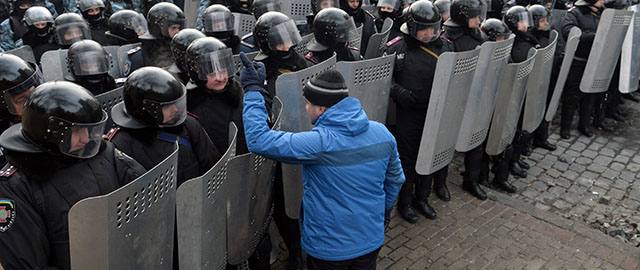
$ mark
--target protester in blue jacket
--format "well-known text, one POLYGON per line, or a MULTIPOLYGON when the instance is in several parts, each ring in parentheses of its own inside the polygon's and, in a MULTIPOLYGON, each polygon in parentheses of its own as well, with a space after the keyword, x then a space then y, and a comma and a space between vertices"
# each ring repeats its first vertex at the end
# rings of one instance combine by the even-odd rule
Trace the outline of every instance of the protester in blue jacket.
POLYGON ((311 131, 294 133, 271 130, 267 123, 267 113, 263 96, 266 92, 263 87, 266 75, 264 63, 250 62, 242 52, 241 57, 245 67, 240 74, 240 80, 245 90, 243 116, 247 146, 250 151, 277 161, 303 165, 303 183, 304 189, 301 224, 302 229, 301 246, 308 255, 308 269, 333 269, 337 266, 346 268, 375 269, 377 256, 384 239, 384 233, 393 204, 405 179, 400 162, 395 139, 384 125, 369 120, 358 100, 349 96, 343 77, 335 70, 325 71, 309 81, 303 88, 307 111, 315 127, 311 131))

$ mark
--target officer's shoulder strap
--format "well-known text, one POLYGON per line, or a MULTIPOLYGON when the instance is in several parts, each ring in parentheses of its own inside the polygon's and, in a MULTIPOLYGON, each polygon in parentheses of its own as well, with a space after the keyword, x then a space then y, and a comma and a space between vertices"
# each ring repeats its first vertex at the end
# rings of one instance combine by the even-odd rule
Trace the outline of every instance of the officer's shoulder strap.
POLYGON ((18 169, 14 166, 7 162, 0 170, 0 178, 7 178, 7 179, 17 171, 18 169))
POLYGON ((197 119, 199 119, 199 116, 193 113, 189 112, 187 112, 187 114, 197 119))
POLYGON ((360 51, 359 48, 348 46, 349 49, 354 50, 359 52, 360 51))
POLYGON ((365 14, 369 16, 374 20, 375 20, 375 16, 373 14, 366 10, 363 10, 365 14))
POLYGON ((310 52, 303 57, 315 64, 318 64, 318 62, 313 59, 312 60, 313 54, 313 52, 310 52))
POLYGON ((108 141, 111 141, 115 135, 119 130, 121 128, 116 127, 109 130, 109 132, 103 136, 103 140, 104 139, 108 141))
POLYGON ((454 43, 450 40, 441 35, 440 38, 445 41, 449 43, 449 44, 453 44, 454 43))
POLYGON ((388 47, 390 47, 395 44, 402 39, 402 36, 398 36, 393 39, 387 42, 386 45, 388 47))
POLYGON ((249 43, 244 41, 245 40, 241 40, 240 44, 244 46, 252 49, 255 48, 255 45, 249 43))

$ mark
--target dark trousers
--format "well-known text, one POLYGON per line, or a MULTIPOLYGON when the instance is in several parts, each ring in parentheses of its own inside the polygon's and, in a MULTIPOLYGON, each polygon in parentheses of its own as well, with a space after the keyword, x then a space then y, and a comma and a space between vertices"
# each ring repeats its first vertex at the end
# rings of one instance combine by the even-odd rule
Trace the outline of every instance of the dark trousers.
POLYGON ((465 182, 474 183, 478 183, 479 177, 485 177, 485 171, 487 175, 489 170, 484 170, 485 167, 488 167, 488 161, 484 159, 486 159, 484 152, 484 143, 475 148, 465 152, 464 160, 464 164, 465 170, 463 180, 465 182))
POLYGON ((597 105, 596 103, 593 125, 600 125, 604 120, 606 114, 612 114, 616 113, 618 106, 620 105, 622 96, 619 89, 620 66, 619 61, 615 69, 607 92, 597 94, 598 96, 597 105))
POLYGON ((286 246, 289 251, 289 256, 301 256, 299 220, 290 218, 286 215, 285 206, 282 173, 282 167, 281 163, 276 163, 276 169, 274 185, 274 212, 273 219, 278 229, 278 231, 282 237, 286 246))
POLYGON ((353 259, 341 261, 328 261, 315 258, 309 255, 307 257, 307 265, 309 270, 375 270, 376 268, 378 255, 380 247, 372 252, 353 259))
POLYGON ((433 184, 437 188, 441 187, 445 185, 448 172, 448 165, 441 169, 430 175, 418 175, 415 169, 415 165, 411 164, 405 164, 403 161, 402 165, 406 180, 403 184, 398 197, 398 207, 409 207, 415 196, 415 200, 427 200, 431 192, 433 184))
POLYGON ((561 129, 566 131, 570 130, 575 111, 579 108, 580 121, 579 122, 580 126, 588 126, 596 104, 598 100, 598 94, 586 94, 581 92, 579 88, 580 82, 586 66, 586 62, 582 62, 575 59, 572 63, 571 67, 563 93, 561 120, 561 129))
POLYGON ((509 161, 511 157, 513 150, 512 146, 510 145, 500 154, 495 156, 491 156, 493 163, 492 172, 494 173, 494 177, 493 181, 496 183, 504 183, 508 181, 509 173, 509 161))

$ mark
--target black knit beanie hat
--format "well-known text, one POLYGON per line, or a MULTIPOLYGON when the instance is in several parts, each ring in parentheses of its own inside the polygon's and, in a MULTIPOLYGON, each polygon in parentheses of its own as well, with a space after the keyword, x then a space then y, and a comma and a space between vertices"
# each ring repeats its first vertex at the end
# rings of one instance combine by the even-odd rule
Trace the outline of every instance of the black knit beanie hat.
POLYGON ((319 74, 307 82, 303 88, 303 96, 312 104, 326 107, 330 107, 342 100, 343 98, 348 97, 348 90, 344 80, 341 74, 334 70, 328 70, 319 74))

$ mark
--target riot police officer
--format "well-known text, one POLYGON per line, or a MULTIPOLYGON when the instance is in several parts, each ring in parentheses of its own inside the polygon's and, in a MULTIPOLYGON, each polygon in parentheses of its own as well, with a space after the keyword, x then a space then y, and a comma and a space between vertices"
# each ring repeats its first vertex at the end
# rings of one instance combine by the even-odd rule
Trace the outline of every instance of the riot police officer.
POLYGON ((481 29, 485 34, 487 36, 487 40, 496 42, 501 41, 508 39, 511 33, 510 29, 507 26, 503 21, 496 19, 492 18, 484 21, 481 25, 481 29))
POLYGON ((397 105, 396 109, 397 129, 396 137, 400 158, 406 179, 399 194, 397 209, 401 216, 410 223, 416 223, 418 219, 414 209, 416 208, 426 217, 430 219, 436 219, 436 211, 429 205, 428 200, 433 185, 437 196, 446 201, 450 200, 450 195, 446 186, 446 167, 431 175, 418 175, 415 168, 429 102, 438 56, 443 53, 454 49, 451 42, 440 37, 441 17, 437 8, 430 1, 417 1, 405 10, 406 23, 402 24, 401 28, 403 35, 401 39, 395 39, 388 43, 388 53, 396 53, 391 96, 397 105))
MULTIPOLYGON (((273 0, 254 0, 251 6, 251 12, 256 20, 257 20, 264 14, 270 11, 274 11, 281 12, 281 7, 279 1, 273 0)), ((253 32, 245 34, 241 39, 240 45, 245 47, 243 51, 255 51, 257 50, 253 34, 253 32)))
POLYGON ((339 0, 311 0, 311 13, 306 16, 307 18, 306 25, 300 27, 301 35, 305 35, 310 33, 314 31, 313 24, 316 16, 320 11, 324 9, 333 7, 334 8, 340 8, 340 4, 339 0))
POLYGON ((33 6, 46 6, 55 19, 56 16, 55 9, 51 3, 47 2, 43 3, 33 0, 14 0, 10 1, 11 6, 11 12, 9 17, 0 23, 0 48, 6 51, 23 46, 21 39, 23 35, 28 31, 27 26, 23 24, 23 20, 26 10, 33 6))
POLYGON ((195 177, 202 175, 218 161, 220 154, 202 127, 195 118, 186 112, 186 88, 168 72, 156 67, 144 67, 135 71, 128 77, 123 90, 123 101, 115 105, 111 111, 113 122, 121 128, 111 130, 107 136, 112 142, 124 152, 136 159, 143 167, 150 169, 160 162, 173 152, 175 142, 179 141, 179 163, 177 173, 178 184, 195 177))
MULTIPOLYGON (((486 37, 479 28, 481 23, 484 19, 484 11, 486 6, 483 1, 477 0, 453 0, 450 9, 450 19, 444 23, 444 36, 453 43, 455 52, 459 52, 472 50, 479 46, 485 41, 486 37)), ((464 161, 465 167, 463 188, 478 199, 484 200, 488 197, 479 185, 480 182, 486 181, 486 179, 480 179, 483 175, 482 170, 482 160, 484 155, 484 151, 482 145, 477 147, 466 152, 464 161)), ((446 171, 446 167, 440 170, 446 171)))
POLYGON ((81 15, 74 13, 64 13, 56 18, 54 24, 54 28, 56 40, 57 44, 63 49, 67 49, 75 42, 81 40, 87 39, 91 39, 91 33, 88 25, 81 15))
POLYGON ((441 15, 443 23, 444 22, 446 22, 450 17, 450 11, 451 1, 449 0, 435 0, 434 3, 438 9, 441 15))
POLYGON ((229 2, 228 0, 228 5, 231 11, 233 12, 245 14, 251 14, 252 1, 250 0, 230 0, 229 2))
POLYGON ((148 32, 138 37, 141 41, 141 46, 128 52, 128 58, 122 75, 126 76, 136 69, 145 66, 154 66, 164 68, 171 66, 174 62, 171 54, 170 41, 172 37, 185 27, 186 21, 185 15, 179 7, 170 3, 163 2, 155 5, 150 9, 147 17, 148 25, 148 32))
MULTIPOLYGON (((310 66, 310 62, 296 52, 293 48, 302 40, 293 20, 284 14, 275 11, 265 13, 258 18, 254 31, 256 46, 260 53, 253 59, 264 63, 266 71, 266 78, 267 84, 266 89, 269 95, 264 95, 266 101, 270 101, 276 94, 276 80, 282 74, 298 71, 310 66)), ((281 164, 277 162, 274 186, 274 211, 273 218, 289 252, 288 263, 288 269, 302 269, 302 255, 300 243, 300 230, 298 220, 289 218, 286 214, 285 210, 283 181, 281 164)), ((254 7, 260 2, 256 0, 254 7)))
POLYGON ((320 11, 315 17, 313 26, 314 38, 306 45, 310 52, 304 57, 315 64, 322 62, 332 57, 334 51, 337 55, 337 61, 356 61, 362 59, 358 48, 350 47, 348 43, 351 37, 358 34, 353 19, 343 10, 335 8, 327 8, 320 11))
POLYGON ((227 47, 232 49, 235 55, 241 51, 246 52, 252 52, 245 46, 241 46, 241 39, 235 34, 234 27, 234 19, 230 10, 222 5, 215 4, 208 7, 203 14, 203 18, 204 26, 202 31, 209 37, 214 37, 225 43, 227 47))
POLYGON ((3 101, 0 107, 0 130, 3 131, 13 123, 21 120, 23 105, 27 98, 34 88, 44 82, 44 80, 38 66, 33 63, 29 63, 18 57, 10 54, 0 54, 0 91, 2 91, 3 101))
POLYGON ((375 16, 370 13, 362 8, 362 0, 340 0, 340 8, 349 14, 354 20, 356 27, 363 26, 362 30, 361 43, 360 49, 362 55, 366 54, 366 51, 370 37, 377 32, 375 25, 375 16))
POLYGON ((143 174, 145 170, 137 162, 114 147, 112 143, 101 140, 107 115, 101 108, 101 105, 90 92, 80 86, 70 82, 49 82, 39 86, 32 92, 24 106, 22 123, 14 125, 0 135, 0 144, 5 150, 8 161, 0 171, 0 208, 5 217, 0 221, 0 263, 7 269, 70 269, 69 241, 67 213, 74 204, 84 198, 108 194, 143 174))
POLYGON ((104 46, 116 44, 112 39, 105 34, 107 30, 107 18, 105 15, 105 4, 104 0, 78 0, 78 7, 82 14, 82 15, 89 24, 92 39, 96 41, 104 46))
POLYGON ((65 80, 74 82, 90 90, 95 95, 110 91, 116 88, 116 84, 114 78, 108 73, 110 65, 111 57, 109 53, 98 42, 91 40, 83 40, 73 43, 67 52, 67 65, 71 72, 65 76, 65 80))
POLYGON ((145 34, 148 31, 146 19, 140 14, 131 10, 121 10, 110 16, 108 20, 108 30, 104 33, 113 39, 116 44, 121 46, 126 44, 130 44, 140 42, 138 37, 145 34))
POLYGON ((45 51, 58 49, 58 45, 54 41, 52 30, 52 25, 54 21, 52 16, 48 9, 40 6, 35 6, 28 9, 24 17, 24 22, 27 27, 27 32, 23 35, 22 40, 24 45, 29 45, 32 49, 36 62, 39 63, 42 55, 45 51))
POLYGON ((168 68, 168 71, 175 75, 185 86, 189 81, 188 67, 186 60, 186 52, 189 45, 194 41, 205 36, 202 32, 195 29, 191 29, 187 28, 182 30, 172 38, 171 43, 171 48, 173 57, 175 62, 172 66, 168 68))
POLYGON ((597 94, 586 94, 581 92, 579 88, 580 82, 585 69, 591 48, 596 32, 601 12, 604 10, 604 0, 578 0, 563 19, 562 34, 565 40, 566 40, 572 27, 576 27, 580 28, 582 32, 568 76, 563 93, 562 103, 560 136, 564 139, 569 139, 572 121, 575 111, 579 108, 579 122, 578 129, 584 136, 589 137, 593 136, 590 126, 590 121, 598 96, 597 94))
POLYGON ((394 39, 403 35, 403 34, 400 30, 401 25, 405 22, 401 19, 402 13, 402 0, 381 0, 377 2, 377 15, 375 20, 375 24, 378 32, 382 32, 382 27, 386 18, 389 18, 393 20, 393 24, 388 38, 389 41, 394 39))

